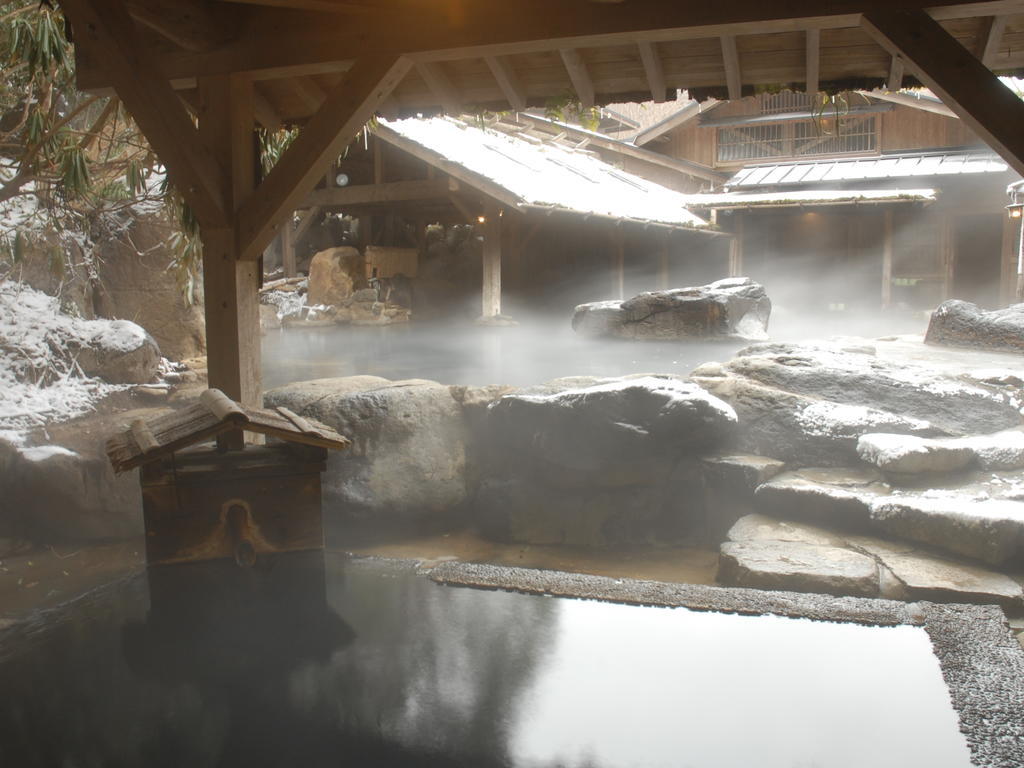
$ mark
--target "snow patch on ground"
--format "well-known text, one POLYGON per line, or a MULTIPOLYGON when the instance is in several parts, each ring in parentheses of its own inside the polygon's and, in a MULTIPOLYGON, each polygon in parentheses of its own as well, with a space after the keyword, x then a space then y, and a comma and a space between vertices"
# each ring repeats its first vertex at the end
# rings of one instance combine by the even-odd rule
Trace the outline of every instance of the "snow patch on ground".
POLYGON ((92 410, 97 402, 111 393, 129 388, 85 376, 77 363, 76 356, 83 347, 105 344, 117 345, 119 349, 135 349, 145 338, 145 332, 134 323, 112 320, 84 320, 62 313, 57 299, 13 281, 0 282, 0 430, 13 436, 45 423, 64 421, 92 410))

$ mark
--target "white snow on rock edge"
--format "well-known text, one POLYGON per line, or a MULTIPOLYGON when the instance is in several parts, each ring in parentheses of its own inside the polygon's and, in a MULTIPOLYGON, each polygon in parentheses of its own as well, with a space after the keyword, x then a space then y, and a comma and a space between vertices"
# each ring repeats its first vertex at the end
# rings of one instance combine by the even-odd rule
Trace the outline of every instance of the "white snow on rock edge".
POLYGON ((113 392, 129 389, 131 385, 117 385, 84 375, 76 360, 76 350, 89 346, 129 350, 138 347, 146 338, 145 331, 136 324, 123 320, 84 320, 62 313, 57 299, 15 281, 0 282, 0 431, 7 442, 19 443, 24 432, 46 423, 65 421, 93 410, 97 402, 113 392))

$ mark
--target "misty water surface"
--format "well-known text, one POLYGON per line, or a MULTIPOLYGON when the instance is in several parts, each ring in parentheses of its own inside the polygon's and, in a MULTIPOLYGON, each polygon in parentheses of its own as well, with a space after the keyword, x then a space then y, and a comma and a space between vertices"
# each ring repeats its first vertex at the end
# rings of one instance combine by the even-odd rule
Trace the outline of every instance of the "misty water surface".
POLYGON ((664 766, 699 768, 906 768, 967 768, 969 755, 927 634, 918 627, 879 628, 773 617, 736 616, 448 587, 435 584, 406 565, 350 560, 336 554, 305 553, 265 561, 245 570, 226 562, 160 567, 92 594, 30 625, 19 625, 0 636, 0 764, 7 766, 168 766, 257 768, 261 766, 454 766, 470 768, 617 768, 664 766))

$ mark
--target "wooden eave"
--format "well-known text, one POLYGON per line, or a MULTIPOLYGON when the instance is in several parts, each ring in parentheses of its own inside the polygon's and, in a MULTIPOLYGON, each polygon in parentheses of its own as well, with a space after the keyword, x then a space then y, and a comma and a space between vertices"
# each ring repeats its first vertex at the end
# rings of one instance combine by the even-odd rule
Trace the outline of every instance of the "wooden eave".
MULTIPOLYGON (((354 62, 369 49, 407 55, 417 64, 394 89, 391 107, 400 116, 453 110, 453 104, 472 111, 533 108, 580 90, 580 70, 569 71, 561 51, 572 50, 596 104, 652 98, 649 57, 655 54, 659 67, 655 88, 682 89, 725 98, 729 75, 721 47, 723 34, 735 41, 742 94, 788 84, 801 89, 809 79, 808 31, 813 29, 817 52, 811 74, 821 89, 878 87, 889 79, 893 59, 860 25, 861 12, 870 8, 921 7, 922 3, 876 1, 757 3, 739 0, 721 4, 632 0, 612 4, 570 0, 499 3, 469 0, 460 5, 461 23, 456 26, 436 4, 418 0, 381 0, 361 3, 320 0, 183 1, 180 5, 204 8, 217 32, 201 34, 202 26, 181 22, 182 12, 163 0, 133 0, 128 7, 161 72, 178 88, 193 88, 199 76, 244 72, 253 79, 268 122, 305 123, 354 62), (511 85, 495 76, 494 60, 514 79, 511 85), (166 36, 160 33, 159 14, 171 15, 166 36), (427 65, 442 85, 424 75, 427 65)), ((959 3, 929 2, 930 12, 950 34, 971 51, 988 52, 990 67, 997 71, 1024 70, 1024 0, 959 3), (992 43, 991 19, 1000 19, 999 41, 992 43)), ((102 53, 78 46, 78 85, 86 91, 113 85, 104 70, 102 53)))

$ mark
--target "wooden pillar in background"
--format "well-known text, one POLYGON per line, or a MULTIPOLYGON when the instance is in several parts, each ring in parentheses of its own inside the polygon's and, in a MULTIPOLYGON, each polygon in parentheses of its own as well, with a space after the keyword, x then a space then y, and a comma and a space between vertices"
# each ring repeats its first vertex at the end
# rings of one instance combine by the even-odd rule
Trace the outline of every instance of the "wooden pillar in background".
POLYGON ((1001 307, 1017 302, 1018 265, 1019 257, 1018 245, 1019 241, 1018 228, 1023 219, 1014 219, 1004 215, 1003 220, 1001 250, 1000 290, 999 294, 1001 307))
POLYGON ((624 299, 624 273, 625 269, 624 264, 625 254, 624 229, 622 223, 614 223, 611 230, 612 270, 612 298, 620 300, 624 299))
POLYGON ((886 209, 883 214, 883 248, 881 290, 881 302, 883 310, 889 308, 892 302, 892 277, 893 255, 893 213, 891 209, 886 209))
POLYGON ((744 234, 745 222, 744 215, 741 211, 737 210, 733 212, 734 226, 733 237, 730 242, 729 257, 729 277, 739 277, 744 275, 744 234))
MULTIPOLYGON (((261 366, 258 293, 260 277, 259 260, 243 260, 234 227, 202 229, 209 387, 220 389, 230 398, 252 406, 262 406, 261 366)), ((225 172, 224 188, 230 192, 227 204, 231 225, 241 203, 254 188, 257 158, 252 81, 236 74, 200 78, 200 106, 199 121, 200 137, 221 161, 225 172)))
POLYGON ((954 292, 955 258, 953 239, 953 223, 951 217, 945 216, 941 221, 939 232, 939 247, 943 278, 942 301, 949 300, 954 292))
POLYGON ((521 288, 521 257, 522 215, 508 210, 502 218, 502 234, 503 238, 502 253, 503 279, 505 285, 517 291, 521 288))
POLYGON ((492 318, 501 314, 502 221, 501 210, 495 205, 488 203, 485 207, 483 230, 484 239, 483 248, 482 314, 483 318, 492 318))
POLYGON ((296 256, 294 244, 293 229, 293 223, 291 217, 283 223, 280 233, 282 254, 282 262, 285 278, 291 278, 297 276, 296 256))
POLYGON ((669 260, 670 254, 670 244, 671 230, 668 230, 661 240, 659 251, 659 263, 657 284, 659 290, 664 290, 668 289, 670 282, 669 260))

